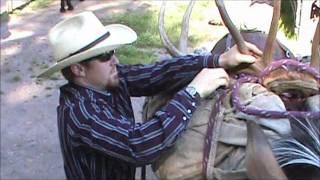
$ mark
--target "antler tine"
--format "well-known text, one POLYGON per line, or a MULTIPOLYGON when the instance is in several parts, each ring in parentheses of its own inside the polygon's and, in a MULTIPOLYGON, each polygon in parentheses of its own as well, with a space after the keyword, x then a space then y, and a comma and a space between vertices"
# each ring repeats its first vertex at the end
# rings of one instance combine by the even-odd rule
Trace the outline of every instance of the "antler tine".
POLYGON ((183 52, 187 53, 188 38, 189 26, 189 22, 193 6, 194 6, 195 2, 195 0, 191 0, 188 5, 187 9, 183 17, 183 19, 181 27, 181 31, 179 43, 179 50, 183 52))
POLYGON ((160 37, 165 47, 172 56, 180 56, 185 54, 183 53, 176 48, 171 42, 165 31, 164 24, 164 18, 166 3, 166 1, 164 0, 162 3, 159 15, 158 24, 159 22, 158 26, 160 35, 160 37))
POLYGON ((244 54, 249 54, 249 50, 248 48, 245 44, 245 42, 242 36, 239 31, 235 26, 231 20, 225 8, 225 6, 223 0, 215 0, 217 6, 220 13, 222 19, 225 25, 228 29, 235 41, 237 45, 240 52, 244 54))
POLYGON ((273 45, 275 41, 277 33, 278 28, 278 24, 280 17, 281 4, 281 0, 274 0, 274 4, 273 15, 268 35, 266 44, 263 55, 262 60, 266 66, 267 65, 270 64, 272 60, 273 50, 274 50, 273 45))
POLYGON ((311 61, 310 66, 311 66, 319 70, 320 72, 320 46, 319 48, 320 40, 320 19, 319 17, 315 33, 313 38, 312 47, 311 61))

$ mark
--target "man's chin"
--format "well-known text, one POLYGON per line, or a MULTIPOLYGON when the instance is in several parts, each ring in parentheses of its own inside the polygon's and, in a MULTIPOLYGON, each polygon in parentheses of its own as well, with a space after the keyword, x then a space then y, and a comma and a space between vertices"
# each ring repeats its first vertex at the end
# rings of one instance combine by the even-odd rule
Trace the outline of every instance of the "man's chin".
POLYGON ((107 86, 108 89, 115 89, 119 87, 120 82, 118 81, 114 81, 112 82, 108 85, 107 86))

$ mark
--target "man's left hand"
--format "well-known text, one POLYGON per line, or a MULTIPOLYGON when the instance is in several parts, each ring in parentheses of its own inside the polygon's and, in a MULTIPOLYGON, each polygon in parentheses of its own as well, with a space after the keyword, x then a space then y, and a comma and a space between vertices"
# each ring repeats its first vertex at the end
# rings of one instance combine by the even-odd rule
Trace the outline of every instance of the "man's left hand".
POLYGON ((239 52, 237 45, 235 45, 228 51, 220 55, 219 62, 220 67, 224 68, 225 69, 229 69, 237 66, 243 63, 247 63, 251 64, 255 62, 257 58, 262 56, 262 51, 258 49, 255 45, 247 42, 245 42, 245 43, 249 50, 250 54, 243 54, 239 52))

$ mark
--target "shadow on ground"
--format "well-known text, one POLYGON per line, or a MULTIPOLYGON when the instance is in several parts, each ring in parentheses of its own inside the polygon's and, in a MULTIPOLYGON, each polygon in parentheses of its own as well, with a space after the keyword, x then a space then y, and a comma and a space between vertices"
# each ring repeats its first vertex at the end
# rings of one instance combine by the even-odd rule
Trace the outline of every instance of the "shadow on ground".
MULTIPOLYGON (((53 58, 48 43, 47 35, 50 28, 64 18, 86 10, 91 10, 100 18, 104 18, 114 12, 141 10, 150 6, 146 3, 141 1, 100 1, 89 0, 82 2, 72 1, 76 10, 62 14, 59 11, 60 5, 59 1, 53 1, 51 5, 47 8, 33 11, 22 12, 22 15, 13 15, 5 21, 1 21, 1 59, 0 63, 1 83, 1 179, 65 179, 57 132, 56 119, 56 108, 58 101, 58 88, 66 82, 58 75, 46 81, 39 83, 35 81, 34 76, 53 63, 53 58)), ((136 108, 135 114, 139 120, 143 99, 136 97, 133 101, 133 106, 136 108)), ((149 179, 153 178, 149 174, 149 179)))

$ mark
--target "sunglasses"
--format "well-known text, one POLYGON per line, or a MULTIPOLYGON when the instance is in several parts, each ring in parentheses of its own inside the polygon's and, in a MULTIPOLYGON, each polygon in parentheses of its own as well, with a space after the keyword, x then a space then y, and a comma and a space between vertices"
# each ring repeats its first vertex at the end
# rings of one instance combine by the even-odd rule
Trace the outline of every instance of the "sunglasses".
POLYGON ((105 52, 99 55, 95 56, 83 61, 84 62, 86 62, 94 60, 99 60, 101 62, 106 62, 110 60, 115 53, 115 50, 110 50, 112 51, 105 52))

